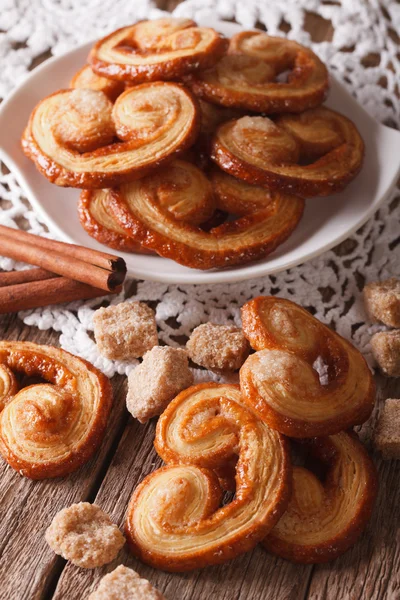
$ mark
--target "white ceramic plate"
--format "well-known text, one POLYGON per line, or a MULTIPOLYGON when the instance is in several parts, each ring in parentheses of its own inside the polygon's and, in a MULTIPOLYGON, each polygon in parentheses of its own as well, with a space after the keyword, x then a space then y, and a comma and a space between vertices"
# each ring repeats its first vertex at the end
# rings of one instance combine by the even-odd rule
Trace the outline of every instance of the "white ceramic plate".
MULTIPOLYGON (((170 283, 198 283, 231 282, 258 277, 292 267, 311 259, 339 243, 357 229, 374 213, 389 194, 400 173, 399 149, 400 133, 377 123, 348 93, 343 86, 332 78, 331 89, 327 105, 346 115, 356 124, 365 142, 366 154, 364 165, 360 175, 341 193, 327 198, 307 200, 305 213, 301 222, 290 238, 268 257, 248 265, 223 270, 203 271, 186 268, 170 260, 159 257, 133 254, 120 254, 125 258, 129 272, 133 277, 170 283)), ((0 107, 0 157, 16 175, 32 205, 63 240, 95 248, 100 250, 106 248, 88 236, 79 223, 76 208, 79 190, 62 188, 51 184, 38 172, 31 161, 23 155, 20 145, 20 138, 31 111, 42 98, 58 89, 67 87, 69 80, 85 62, 92 44, 88 43, 62 56, 51 59, 33 71, 20 87, 0 107)), ((203 22, 202 25, 213 26, 229 37, 241 29, 233 23, 219 22, 215 23, 203 22)))

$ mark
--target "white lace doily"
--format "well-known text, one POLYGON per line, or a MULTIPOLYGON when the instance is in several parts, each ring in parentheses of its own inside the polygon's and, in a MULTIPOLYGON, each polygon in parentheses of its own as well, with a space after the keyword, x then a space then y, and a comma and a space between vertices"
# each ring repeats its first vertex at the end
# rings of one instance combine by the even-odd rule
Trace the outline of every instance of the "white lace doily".
MULTIPOLYGON (((367 324, 360 293, 365 282, 398 275, 400 260, 400 193, 398 188, 376 215, 353 236, 337 248, 299 267, 268 277, 235 284, 191 286, 138 282, 132 298, 150 302, 155 306, 161 341, 177 347, 197 324, 208 321, 219 323, 240 322, 240 306, 247 300, 259 294, 279 294, 310 308, 317 317, 354 342, 369 357, 369 338, 380 326, 367 324)), ((262 0, 188 0, 176 7, 175 14, 196 18, 208 16, 235 20, 244 26, 264 25, 271 35, 287 33, 288 37, 311 46, 371 114, 381 121, 396 127, 400 126, 399 82, 400 78, 400 6, 397 2, 372 0, 276 0, 269 2, 262 0), (308 31, 315 22, 332 40, 321 42, 312 39, 308 31)), ((137 19, 161 14, 148 0, 36 0, 1 0, 0 23, 0 96, 4 96, 23 80, 32 64, 37 64, 48 50, 56 54, 137 19)), ((92 311, 102 301, 92 300, 19 313, 25 324, 59 331, 61 347, 87 359, 110 376, 116 372, 125 373, 133 366, 106 360, 98 354, 92 335, 92 311)), ((35 233, 44 233, 43 224, 29 206, 13 175, 3 168, 0 178, 0 223, 23 225, 35 233)), ((6 270, 23 267, 0 257, 0 267, 6 270)), ((198 371, 197 379, 208 378, 210 374, 198 371)), ((123 299, 122 295, 110 301, 114 303, 123 299)))

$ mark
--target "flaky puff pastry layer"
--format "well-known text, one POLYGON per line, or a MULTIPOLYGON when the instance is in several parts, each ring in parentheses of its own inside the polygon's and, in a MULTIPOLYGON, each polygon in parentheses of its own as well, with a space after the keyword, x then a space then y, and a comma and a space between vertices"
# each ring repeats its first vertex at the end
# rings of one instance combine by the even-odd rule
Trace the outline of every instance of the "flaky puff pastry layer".
POLYGON ((190 387, 180 394, 171 402, 158 421, 155 442, 156 450, 168 465, 147 476, 135 491, 128 508, 126 526, 128 542, 133 553, 147 563, 167 571, 184 571, 224 562, 254 547, 277 522, 287 506, 290 493, 289 482, 291 478, 290 462, 285 439, 265 425, 243 406, 238 386, 210 383, 190 387), (231 503, 221 507, 221 490, 215 470, 230 464, 234 456, 238 456, 236 467, 236 495, 231 503))
POLYGON ((103 92, 87 89, 61 90, 41 101, 34 110, 22 139, 24 153, 33 160, 40 172, 53 183, 62 186, 80 187, 84 189, 103 188, 142 177, 157 167, 172 159, 175 154, 186 149, 194 142, 200 126, 198 105, 188 90, 175 83, 157 82, 133 87, 128 89, 118 97, 113 106, 103 92))
POLYGON ((18 389, 18 383, 16 378, 13 372, 4 364, 0 364, 0 413, 6 405, 13 397, 17 393, 18 389))
POLYGON ((302 438, 332 434, 365 422, 371 414, 375 399, 375 387, 373 378, 365 360, 359 351, 346 340, 316 319, 300 306, 283 298, 260 296, 245 304, 242 309, 243 332, 256 352, 247 359, 240 371, 240 382, 243 398, 259 417, 271 427, 291 437, 302 438))
POLYGON ((70 83, 70 88, 87 89, 91 89, 103 92, 113 103, 119 95, 123 92, 125 88, 124 83, 97 75, 89 65, 84 65, 73 77, 70 83))
POLYGON ((293 466, 293 487, 292 496, 287 510, 276 526, 263 542, 267 550, 283 558, 300 563, 322 563, 335 559, 351 547, 365 528, 370 518, 377 492, 378 483, 376 470, 372 461, 354 433, 341 432, 335 435, 303 441, 313 457, 322 462, 327 472, 323 484, 308 468, 293 466))
POLYGON ((296 113, 318 106, 324 101, 328 88, 328 73, 326 67, 311 50, 295 42, 277 37, 271 37, 264 33, 253 31, 244 31, 233 36, 230 42, 228 53, 215 65, 209 69, 187 75, 185 81, 198 97, 220 105, 271 114, 287 112, 296 113), (290 71, 286 81, 280 81, 276 78, 284 71, 290 71))
POLYGON ((304 207, 304 200, 294 196, 273 193, 273 200, 264 209, 233 221, 222 224, 207 231, 179 220, 167 210, 161 196, 171 194, 171 201, 174 201, 176 186, 180 186, 188 198, 203 193, 204 175, 192 165, 185 173, 181 170, 175 174, 180 179, 165 181, 159 186, 154 186, 153 178, 149 177, 111 190, 110 205, 113 215, 124 230, 141 245, 186 266, 201 269, 208 269, 246 263, 257 258, 263 257, 270 253, 292 233, 301 218, 304 207))
POLYGON ((117 250, 125 252, 150 253, 132 238, 127 235, 125 231, 113 217, 109 207, 110 194, 108 189, 100 190, 85 190, 81 192, 78 204, 78 212, 80 223, 89 235, 101 243, 117 250))
MULTIPOLYGON (((170 213, 172 217, 180 221, 197 225, 208 221, 213 215, 215 208, 214 196, 211 184, 199 169, 188 161, 174 160, 165 167, 159 169, 146 179, 146 185, 157 192, 157 199, 161 206, 170 213), (191 189, 187 187, 188 180, 193 182, 191 189)), ((85 230, 93 237, 102 243, 119 250, 131 252, 152 252, 142 246, 122 228, 113 216, 110 201, 111 195, 109 190, 86 190, 81 193, 78 208, 80 221, 85 230)))
POLYGON ((355 125, 343 115, 325 107, 307 110, 299 115, 284 115, 273 121, 265 117, 246 117, 223 124, 217 130, 211 145, 211 157, 221 169, 238 178, 250 183, 262 185, 303 196, 324 196, 341 191, 358 173, 362 165, 364 154, 364 143, 355 125))
POLYGON ((1 370, 22 373, 29 377, 38 376, 44 379, 47 383, 30 385, 17 391, 13 388, 13 395, 7 398, 7 388, 1 387, 0 406, 6 397, 6 405, 0 414, 0 452, 13 469, 25 476, 34 479, 42 479, 63 476, 74 471, 86 462, 96 450, 102 440, 112 402, 112 390, 108 379, 88 362, 60 349, 27 342, 5 342, 0 342, 0 360, 1 370))
POLYGON ((211 171, 210 176, 218 208, 228 213, 239 216, 247 215, 266 208, 274 199, 276 193, 262 186, 252 185, 233 177, 219 169, 215 168, 211 171))
POLYGON ((221 34, 211 28, 197 27, 195 22, 188 19, 164 18, 152 21, 143 21, 131 26, 122 28, 112 33, 96 43, 90 53, 88 61, 95 72, 103 76, 135 84, 150 81, 176 79, 191 71, 209 67, 217 62, 226 51, 228 46, 228 40, 221 34))

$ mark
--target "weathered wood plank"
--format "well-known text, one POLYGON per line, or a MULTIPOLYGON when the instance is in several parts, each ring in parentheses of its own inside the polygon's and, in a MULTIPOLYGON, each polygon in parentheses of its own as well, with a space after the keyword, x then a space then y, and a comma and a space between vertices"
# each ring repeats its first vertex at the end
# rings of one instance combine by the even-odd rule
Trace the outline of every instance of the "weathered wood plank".
MULTIPOLYGON (((100 449, 91 461, 71 476, 61 479, 34 482, 19 475, 2 460, 0 462, 0 553, 2 557, 0 564, 0 597, 14 600, 42 598, 62 569, 63 561, 55 556, 48 547, 44 539, 44 531, 57 511, 69 504, 94 497, 108 463, 115 439, 121 434, 125 424, 127 415, 124 405, 124 394, 125 378, 119 377, 113 379, 114 397, 114 405, 104 441, 100 449)), ((54 332, 42 332, 35 328, 26 327, 16 316, 7 315, 0 319, 0 339, 28 339, 35 342, 57 345, 58 334, 54 332)))
MULTIPOLYGON (((74 600, 85 598, 103 575, 122 563, 133 568, 164 592, 168 600, 198 600, 208 598, 248 600, 259 600, 279 598, 283 600, 303 598, 308 584, 311 567, 295 566, 270 556, 260 547, 251 552, 238 558, 225 565, 212 567, 186 574, 168 574, 145 565, 134 558, 124 549, 114 563, 105 568, 89 572, 67 564, 60 578, 53 600, 74 600)), ((95 500, 122 528, 128 502, 135 487, 148 473, 158 468, 161 462, 153 448, 155 422, 143 426, 131 418, 95 500)))

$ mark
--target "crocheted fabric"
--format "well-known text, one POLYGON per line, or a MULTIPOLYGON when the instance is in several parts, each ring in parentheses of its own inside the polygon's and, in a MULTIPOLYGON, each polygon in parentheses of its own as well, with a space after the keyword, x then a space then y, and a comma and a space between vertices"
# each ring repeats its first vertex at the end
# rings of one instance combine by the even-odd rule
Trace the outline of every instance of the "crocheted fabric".
MULTIPOLYGON (((367 323, 360 292, 365 282, 382 279, 398 274, 400 259, 400 196, 398 188, 375 216, 354 235, 338 247, 303 265, 272 276, 234 284, 193 286, 173 285, 141 281, 127 284, 125 294, 133 300, 143 300, 155 306, 161 341, 174 346, 180 346, 195 326, 203 322, 240 324, 240 306, 258 294, 277 294, 292 299, 308 308, 321 320, 355 343, 370 360, 369 340, 372 333, 385 328, 367 323)), ((176 8, 174 14, 193 18, 234 19, 245 27, 264 26, 271 35, 284 35, 312 47, 363 106, 377 119, 394 127, 400 127, 399 81, 400 77, 400 6, 397 2, 371 0, 367 3, 362 0, 276 0, 269 2, 262 0, 187 0, 176 8), (311 38, 309 31, 316 23, 326 42, 311 38)), ((0 15, 0 96, 4 96, 23 80, 30 68, 40 62, 49 50, 55 55, 135 20, 162 15, 148 0, 97 0, 94 6, 90 0, 3 0, 0 15)), ((104 300, 91 300, 19 313, 25 324, 60 331, 60 343, 62 347, 89 360, 110 376, 116 372, 127 373, 132 365, 112 362, 99 356, 93 338, 92 312, 104 300)), ((38 215, 32 211, 13 175, 3 167, 0 176, 0 223, 21 226, 35 233, 47 233, 38 215)), ((8 259, 0 258, 0 268, 7 269, 24 267, 8 259)), ((197 370, 196 380, 209 379, 210 373, 197 370)), ((112 304, 121 301, 125 296, 111 298, 112 304)))

